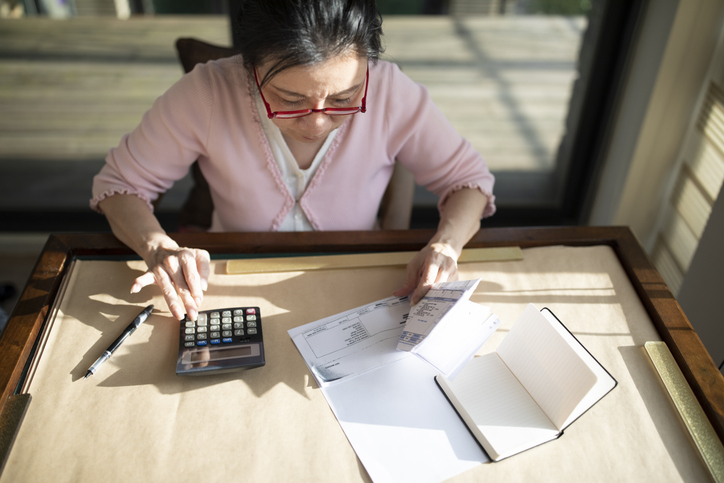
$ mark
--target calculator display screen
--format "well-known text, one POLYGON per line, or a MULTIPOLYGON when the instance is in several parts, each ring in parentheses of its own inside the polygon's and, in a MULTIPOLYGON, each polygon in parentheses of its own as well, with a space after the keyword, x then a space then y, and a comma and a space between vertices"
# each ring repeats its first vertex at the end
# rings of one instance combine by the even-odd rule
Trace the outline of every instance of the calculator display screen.
POLYGON ((251 346, 246 346, 238 347, 234 347, 226 349, 212 350, 202 350, 191 353, 191 363, 206 361, 209 361, 239 357, 246 357, 252 355, 253 353, 251 346))

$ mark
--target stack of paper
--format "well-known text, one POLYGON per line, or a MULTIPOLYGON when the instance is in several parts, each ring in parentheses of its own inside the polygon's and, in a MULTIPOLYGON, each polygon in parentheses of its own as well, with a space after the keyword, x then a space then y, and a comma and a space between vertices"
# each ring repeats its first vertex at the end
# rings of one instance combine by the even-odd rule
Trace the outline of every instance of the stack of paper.
POLYGON ((468 301, 478 281, 436 284, 428 295, 410 311, 409 299, 391 297, 290 330, 290 334, 361 461, 374 481, 439 482, 489 460, 435 383, 433 378, 441 373, 451 378, 493 333, 499 322, 489 309, 468 301), (398 350, 398 345, 407 337, 402 333, 415 334, 416 344, 402 343, 408 350, 398 350), (428 329, 420 333, 420 324, 428 329))
POLYGON ((481 347, 499 326, 500 322, 496 315, 491 313, 489 308, 469 301, 470 297, 479 283, 481 279, 444 283, 434 285, 425 297, 416 305, 411 310, 397 346, 397 350, 413 352, 434 366, 448 379, 453 379, 466 363, 481 347))

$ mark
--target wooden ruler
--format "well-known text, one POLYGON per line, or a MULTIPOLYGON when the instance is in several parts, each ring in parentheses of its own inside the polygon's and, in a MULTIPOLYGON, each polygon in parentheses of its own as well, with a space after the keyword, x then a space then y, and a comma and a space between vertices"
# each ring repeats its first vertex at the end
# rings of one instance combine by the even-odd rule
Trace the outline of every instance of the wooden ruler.
MULTIPOLYGON (((318 256, 309 256, 278 258, 261 258, 228 260, 226 269, 228 274, 280 272, 341 269, 398 266, 406 266, 418 252, 396 252, 318 256)), ((492 248, 464 249, 457 264, 465 263, 497 261, 520 260, 524 259, 520 247, 496 247, 492 248)))
POLYGON ((714 480, 719 483, 724 483, 724 447, 715 432, 669 349, 664 342, 656 341, 649 341, 643 345, 671 398, 708 469, 714 480))

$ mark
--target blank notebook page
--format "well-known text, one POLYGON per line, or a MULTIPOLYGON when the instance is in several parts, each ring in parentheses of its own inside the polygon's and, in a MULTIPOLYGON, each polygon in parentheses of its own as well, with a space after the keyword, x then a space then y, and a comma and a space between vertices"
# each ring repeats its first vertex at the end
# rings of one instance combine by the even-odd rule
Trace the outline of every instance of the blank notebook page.
POLYGON ((534 305, 529 304, 497 349, 497 353, 515 376, 548 416, 558 429, 563 429, 563 425, 579 403, 596 383, 597 377, 551 324, 553 323, 540 313, 534 305))
POLYGON ((492 446, 501 454, 514 453, 523 440, 523 447, 529 446, 531 441, 544 442, 556 437, 558 432, 553 424, 511 373, 495 352, 476 358, 470 361, 454 381, 448 381, 456 397, 492 446))

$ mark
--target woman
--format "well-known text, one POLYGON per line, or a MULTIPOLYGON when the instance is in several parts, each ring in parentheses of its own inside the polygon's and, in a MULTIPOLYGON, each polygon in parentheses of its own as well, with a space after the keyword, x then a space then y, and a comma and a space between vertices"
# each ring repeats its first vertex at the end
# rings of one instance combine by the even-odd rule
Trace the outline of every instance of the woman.
POLYGON ((407 279, 395 295, 410 295, 415 304, 435 281, 444 281, 456 276, 456 262, 465 243, 478 231, 481 217, 494 214, 493 179, 480 155, 454 130, 430 100, 425 88, 411 81, 393 64, 377 60, 381 51, 381 20, 373 0, 245 0, 239 14, 240 56, 198 66, 155 102, 138 127, 110 152, 103 170, 95 177, 91 206, 106 215, 115 235, 144 259, 150 270, 133 282, 132 293, 153 282, 160 285, 169 308, 176 318, 195 317, 201 304, 209 272, 209 254, 203 250, 181 247, 166 235, 153 214, 151 202, 185 174, 196 158, 210 186, 214 207, 211 231, 323 230, 369 230, 375 227, 375 216, 396 159, 411 170, 417 182, 440 196, 441 220, 436 234, 407 267, 407 279))

